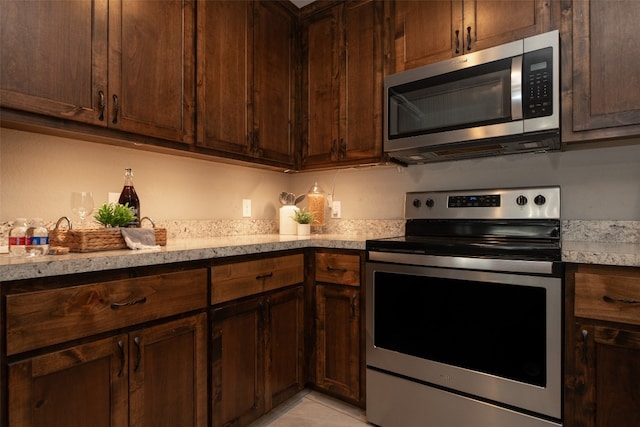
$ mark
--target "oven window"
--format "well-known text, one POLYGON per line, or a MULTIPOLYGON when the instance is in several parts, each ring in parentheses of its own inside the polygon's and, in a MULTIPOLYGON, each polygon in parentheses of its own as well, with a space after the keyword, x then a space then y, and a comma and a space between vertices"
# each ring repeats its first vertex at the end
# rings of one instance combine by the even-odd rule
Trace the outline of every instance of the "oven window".
POLYGON ((546 293, 545 288, 439 278, 376 271, 374 278, 374 346, 422 358, 544 387, 546 382, 546 293))

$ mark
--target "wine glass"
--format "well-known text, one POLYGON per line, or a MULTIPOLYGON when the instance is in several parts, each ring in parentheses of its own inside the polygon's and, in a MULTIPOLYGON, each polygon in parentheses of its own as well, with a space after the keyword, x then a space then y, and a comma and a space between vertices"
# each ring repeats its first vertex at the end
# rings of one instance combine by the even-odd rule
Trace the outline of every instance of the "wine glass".
POLYGON ((84 227, 86 218, 91 215, 94 209, 94 201, 93 197, 92 192, 71 192, 71 206, 72 212, 80 218, 80 225, 84 227))

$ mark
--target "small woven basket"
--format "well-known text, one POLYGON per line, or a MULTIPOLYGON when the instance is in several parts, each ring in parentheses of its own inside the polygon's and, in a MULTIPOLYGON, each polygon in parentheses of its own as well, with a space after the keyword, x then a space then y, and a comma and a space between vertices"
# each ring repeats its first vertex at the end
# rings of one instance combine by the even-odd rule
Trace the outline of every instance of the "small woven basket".
MULTIPOLYGON (((68 247, 70 252, 88 252, 122 249, 128 248, 122 235, 120 229, 103 228, 97 229, 61 229, 57 228, 49 232, 50 242, 50 246, 68 247)), ((154 228, 155 236, 155 240, 157 245, 165 246, 167 239, 167 230, 163 228, 154 228)))

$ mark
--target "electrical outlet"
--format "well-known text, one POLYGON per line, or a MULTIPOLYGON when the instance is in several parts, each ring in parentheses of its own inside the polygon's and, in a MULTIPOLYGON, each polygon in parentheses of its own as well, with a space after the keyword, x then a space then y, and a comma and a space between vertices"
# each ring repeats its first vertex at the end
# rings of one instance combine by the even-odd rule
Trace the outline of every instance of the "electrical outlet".
POLYGON ((341 202, 339 201, 333 201, 332 203, 331 216, 333 218, 341 218, 341 202))
POLYGON ((242 211, 243 217, 247 218, 251 217, 251 200, 249 199, 243 199, 242 204, 242 211))

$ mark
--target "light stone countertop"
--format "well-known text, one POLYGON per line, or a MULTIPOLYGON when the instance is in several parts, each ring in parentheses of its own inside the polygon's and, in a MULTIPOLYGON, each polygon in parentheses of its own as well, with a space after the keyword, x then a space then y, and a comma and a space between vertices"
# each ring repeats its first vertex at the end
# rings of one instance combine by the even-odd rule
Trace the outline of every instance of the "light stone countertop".
POLYGON ((640 267, 640 243, 621 243, 570 241, 564 241, 562 249, 562 258, 563 262, 590 264, 596 264, 620 266, 631 266, 640 267))
POLYGON ((326 234, 303 237, 274 234, 264 235, 239 235, 219 237, 179 239, 168 239, 167 244, 158 250, 131 250, 127 249, 85 253, 73 253, 62 255, 49 255, 32 259, 12 258, 5 254, 0 254, 0 281, 18 280, 78 273, 200 260, 294 249, 313 247, 364 250, 366 240, 381 237, 380 235, 334 235, 326 234))
POLYGON ((564 262, 621 266, 631 266, 640 267, 640 221, 609 221, 565 220, 562 224, 562 258, 564 262))
MULTIPOLYGON (((31 259, 10 258, 7 254, 0 254, 0 282, 87 272, 210 259, 309 247, 364 250, 366 240, 404 234, 397 226, 377 228, 366 224, 374 232, 353 234, 345 233, 317 234, 307 237, 272 234, 237 235, 205 238, 168 238, 167 245, 158 250, 120 250, 62 255, 52 255, 31 259)), ((563 262, 640 267, 640 221, 595 221, 563 220, 562 257, 563 262)))

